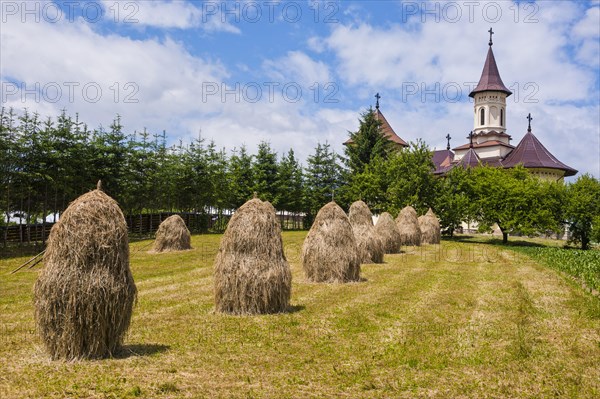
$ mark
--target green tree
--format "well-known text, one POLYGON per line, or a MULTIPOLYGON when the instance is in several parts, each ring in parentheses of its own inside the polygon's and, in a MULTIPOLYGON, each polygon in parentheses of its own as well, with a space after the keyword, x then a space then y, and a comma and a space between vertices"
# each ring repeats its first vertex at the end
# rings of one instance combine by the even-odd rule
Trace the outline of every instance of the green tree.
POLYGON ((4 215, 8 216, 11 206, 11 187, 13 183, 16 169, 16 158, 19 151, 16 144, 15 117, 13 108, 7 109, 3 106, 0 110, 0 216, 0 225, 3 224, 5 218, 4 215))
POLYGON ((358 132, 348 132, 352 142, 346 146, 345 150, 346 160, 346 164, 349 169, 351 174, 361 173, 372 160, 378 158, 385 160, 392 151, 392 144, 383 134, 381 127, 381 121, 377 119, 375 111, 371 107, 369 110, 361 114, 361 119, 359 119, 360 126, 358 132))
POLYGON ((229 197, 229 205, 235 209, 241 206, 252 197, 255 184, 252 165, 253 165, 253 159, 252 155, 249 155, 245 146, 243 145, 239 151, 233 150, 233 155, 230 156, 228 166, 228 180, 230 196, 229 197))
POLYGON ((228 204, 228 200, 230 196, 229 187, 227 177, 227 166, 228 162, 225 149, 217 149, 216 144, 212 140, 207 147, 207 175, 208 187, 210 195, 207 202, 208 205, 216 209, 220 213, 228 204))
POLYGON ((438 181, 438 189, 436 195, 434 208, 437 216, 440 218, 440 224, 443 230, 447 232, 451 237, 457 228, 461 226, 462 222, 466 222, 473 219, 475 210, 472 199, 472 183, 470 170, 460 167, 454 167, 447 174, 438 181))
POLYGON ((301 211, 303 207, 303 177, 302 168, 295 156, 294 152, 291 148, 286 155, 281 160, 278 166, 277 187, 277 202, 280 208, 289 212, 297 213, 301 211))
POLYGON ((305 178, 305 204, 307 216, 305 219, 306 226, 310 226, 319 209, 324 205, 333 200, 341 184, 341 168, 338 162, 338 156, 331 149, 328 143, 323 144, 318 143, 314 153, 308 157, 305 178))
POLYGON ((596 235, 599 227, 594 225, 594 221, 597 221, 600 217, 600 181, 589 174, 580 175, 574 184, 570 184, 567 188, 567 201, 566 214, 569 224, 571 236, 570 241, 580 243, 582 249, 588 249, 591 238, 596 235))
POLYGON ((387 194, 391 181, 389 174, 390 168, 390 160, 387 161, 380 157, 375 157, 366 165, 362 171, 353 174, 347 173, 348 184, 343 189, 342 194, 344 198, 344 203, 348 204, 357 200, 361 200, 368 204, 372 212, 377 213, 388 210, 389 206, 387 194))
POLYGON ((437 187, 438 181, 432 173, 434 166, 432 160, 432 154, 426 144, 420 139, 415 142, 411 142, 409 148, 395 153, 390 157, 388 164, 388 174, 389 184, 386 194, 388 206, 388 211, 394 214, 398 212, 405 206, 410 205, 414 207, 418 213, 425 213, 429 207, 435 208, 435 198, 438 191, 437 187))
POLYGON ((92 141, 92 147, 93 151, 91 158, 92 170, 96 173, 95 180, 102 180, 103 189, 108 194, 117 200, 117 202, 122 203, 124 199, 124 194, 127 184, 125 179, 128 151, 126 140, 127 136, 123 133, 120 116, 117 116, 110 125, 110 130, 106 131, 101 127, 94 131, 94 135, 92 141))
POLYGON ((544 207, 544 198, 540 198, 540 181, 530 175, 528 171, 521 166, 509 169, 501 169, 487 166, 472 169, 473 181, 473 201, 476 201, 476 214, 475 218, 479 225, 480 230, 488 230, 496 223, 503 234, 503 243, 507 242, 509 233, 533 234, 537 232, 544 231, 550 226, 549 219, 545 213, 538 211, 544 207))
POLYGON ((278 205, 276 201, 277 189, 277 175, 278 171, 277 162, 277 155, 271 148, 269 143, 264 141, 259 144, 257 153, 255 157, 253 166, 254 186, 254 192, 263 200, 269 201, 277 208, 278 205))

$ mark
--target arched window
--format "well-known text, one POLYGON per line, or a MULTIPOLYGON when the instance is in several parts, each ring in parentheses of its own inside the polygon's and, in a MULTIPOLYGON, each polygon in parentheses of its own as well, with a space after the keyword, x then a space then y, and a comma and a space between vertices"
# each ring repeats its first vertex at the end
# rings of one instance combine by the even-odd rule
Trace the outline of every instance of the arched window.
POLYGON ((501 109, 500 112, 500 126, 504 127, 504 109, 501 109))
POLYGON ((485 109, 483 108, 481 108, 480 113, 480 125, 484 126, 483 125, 485 124, 485 109))

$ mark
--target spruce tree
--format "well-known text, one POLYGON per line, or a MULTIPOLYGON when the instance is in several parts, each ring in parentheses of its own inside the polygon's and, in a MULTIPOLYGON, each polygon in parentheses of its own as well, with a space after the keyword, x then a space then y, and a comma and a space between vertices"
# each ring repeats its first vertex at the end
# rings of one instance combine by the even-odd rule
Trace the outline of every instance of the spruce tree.
POLYGON ((248 154, 246 147, 243 144, 239 151, 233 150, 233 155, 230 156, 228 166, 229 206, 235 209, 237 209, 252 197, 254 188, 254 181, 252 165, 253 165, 253 156, 248 154))
POLYGON ((289 212, 296 213, 301 211, 303 206, 303 178, 302 169, 295 156, 293 149, 290 149, 280 162, 278 168, 277 193, 277 202, 280 209, 285 210, 289 212))
POLYGON ((349 132, 352 142, 345 147, 346 162, 351 174, 362 173, 365 168, 373 159, 378 158, 385 160, 387 159, 392 150, 392 144, 383 134, 381 127, 381 121, 377 119, 376 112, 372 108, 361 114, 361 119, 359 120, 360 126, 358 132, 349 132))
POLYGON ((331 149, 328 143, 323 144, 318 143, 314 154, 308 157, 305 179, 305 196, 307 215, 305 221, 309 227, 318 211, 322 206, 335 199, 342 181, 341 176, 341 168, 338 162, 338 156, 331 149))
POLYGON ((254 186, 254 190, 261 199, 263 200, 270 201, 276 208, 278 205, 276 201, 277 187, 277 155, 271 148, 269 143, 262 141, 258 147, 258 151, 253 164, 254 186))

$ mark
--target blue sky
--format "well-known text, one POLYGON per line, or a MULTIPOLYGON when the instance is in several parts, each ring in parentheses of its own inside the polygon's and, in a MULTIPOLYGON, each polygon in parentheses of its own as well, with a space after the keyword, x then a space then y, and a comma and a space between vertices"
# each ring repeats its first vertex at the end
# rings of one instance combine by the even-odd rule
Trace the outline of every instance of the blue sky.
POLYGON ((260 141, 267 140, 280 154, 292 147, 303 160, 319 142, 329 142, 339 152, 349 130, 357 129, 359 114, 373 104, 375 92, 381 93, 381 109, 399 136, 408 141, 422 138, 433 148, 445 148, 445 134, 451 133, 454 147, 464 143, 473 125, 473 108, 467 93, 480 76, 488 46, 488 28, 493 27, 494 52, 504 83, 515 93, 508 99, 507 126, 515 145, 527 130, 526 114, 532 113, 534 133, 558 159, 577 169, 600 177, 600 3, 563 1, 523 2, 499 1, 287 1, 275 2, 233 1, 102 1, 41 2, 2 1, 0 33, 0 80, 2 84, 2 105, 39 111, 43 115, 55 116, 63 107, 92 126, 107 126, 118 113, 128 132, 145 128, 153 132, 167 131, 171 143, 186 142, 201 135, 230 150, 244 144, 253 152, 260 141))

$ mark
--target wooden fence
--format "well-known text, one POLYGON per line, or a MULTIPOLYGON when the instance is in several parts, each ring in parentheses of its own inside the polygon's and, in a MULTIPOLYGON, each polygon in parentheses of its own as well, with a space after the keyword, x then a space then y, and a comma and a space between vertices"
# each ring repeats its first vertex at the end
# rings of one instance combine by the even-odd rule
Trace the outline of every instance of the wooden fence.
MULTIPOLYGON (((172 215, 177 214, 183 218, 190 231, 195 234, 208 233, 222 233, 225 229, 232 213, 229 211, 218 214, 185 213, 169 212, 149 214, 130 215, 125 217, 128 227, 129 233, 138 236, 150 236, 154 234, 162 221, 172 215)), ((33 244, 38 245, 43 245, 48 237, 51 227, 52 229, 53 223, 40 224, 0 226, 0 244, 5 247, 10 244, 29 245, 33 244)), ((303 228, 304 216, 285 213, 278 213, 283 230, 297 230, 303 228)))

